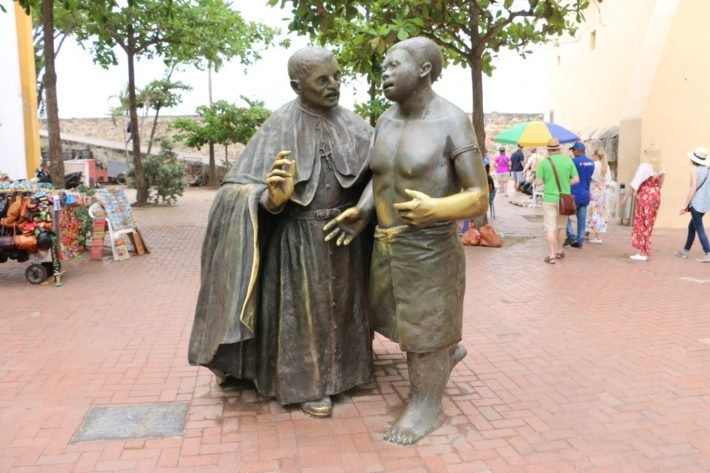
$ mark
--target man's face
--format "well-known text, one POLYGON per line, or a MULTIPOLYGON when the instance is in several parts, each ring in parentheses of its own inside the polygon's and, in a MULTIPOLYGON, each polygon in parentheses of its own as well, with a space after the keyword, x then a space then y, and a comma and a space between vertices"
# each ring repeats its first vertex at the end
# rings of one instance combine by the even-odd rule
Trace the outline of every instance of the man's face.
POLYGON ((328 110, 338 105, 341 74, 338 64, 334 57, 318 65, 313 65, 305 78, 296 83, 295 89, 305 103, 310 106, 316 109, 328 110))
POLYGON ((389 52, 386 56, 383 64, 382 81, 383 92, 387 99, 397 102, 401 102, 411 95, 416 88, 420 79, 418 73, 419 68, 415 59, 405 50, 400 48, 389 52))

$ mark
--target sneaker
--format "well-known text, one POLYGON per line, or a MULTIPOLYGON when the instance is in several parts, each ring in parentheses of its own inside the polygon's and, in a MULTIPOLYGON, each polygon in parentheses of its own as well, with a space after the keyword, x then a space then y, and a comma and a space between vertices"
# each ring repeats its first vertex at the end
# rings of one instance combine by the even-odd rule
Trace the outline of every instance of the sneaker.
POLYGON ((630 256, 630 259, 636 261, 647 261, 648 257, 648 256, 640 254, 635 254, 630 256))
POLYGON ((573 240, 568 237, 567 237, 564 242, 563 247, 569 247, 571 245, 574 240, 573 240))
POLYGON ((688 251, 683 250, 679 250, 674 253, 675 256, 683 258, 688 258, 689 253, 688 252, 688 251))
POLYGON ((697 262, 704 262, 702 263, 710 262, 710 254, 706 254, 703 258, 696 259, 697 262))
POLYGON ((590 238, 589 243, 596 244, 602 244, 603 241, 600 239, 591 239, 590 238))
POLYGON ((583 248, 583 245, 577 241, 575 241, 571 243, 570 246, 574 248, 581 249, 583 248))

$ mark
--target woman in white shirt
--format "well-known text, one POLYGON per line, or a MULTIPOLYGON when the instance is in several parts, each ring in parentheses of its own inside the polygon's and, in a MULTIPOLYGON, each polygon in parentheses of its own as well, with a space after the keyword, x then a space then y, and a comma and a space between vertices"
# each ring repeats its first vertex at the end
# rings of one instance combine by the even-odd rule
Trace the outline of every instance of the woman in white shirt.
POLYGON ((606 186, 612 179, 612 173, 609 167, 606 153, 601 149, 596 149, 591 156, 594 161, 594 169, 590 189, 590 202, 588 207, 586 227, 590 235, 589 243, 602 244, 601 234, 607 232, 609 214, 607 206, 607 195, 606 186))

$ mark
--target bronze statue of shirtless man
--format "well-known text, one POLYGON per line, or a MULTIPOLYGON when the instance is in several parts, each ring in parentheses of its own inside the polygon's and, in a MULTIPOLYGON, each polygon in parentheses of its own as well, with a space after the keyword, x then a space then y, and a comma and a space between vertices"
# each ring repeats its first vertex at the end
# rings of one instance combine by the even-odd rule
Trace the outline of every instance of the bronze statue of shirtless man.
POLYGON ((374 211, 377 219, 369 288, 373 328, 400 345, 407 354, 410 383, 410 399, 407 407, 385 435, 387 441, 402 444, 411 444, 441 425, 444 419, 442 398, 451 370, 466 354, 465 348, 460 345, 465 274, 464 250, 457 236, 455 220, 485 215, 488 205, 487 181, 481 155, 471 122, 465 113, 433 91, 431 86, 441 72, 443 59, 440 48, 430 39, 415 37, 396 44, 388 51, 383 65, 382 82, 385 96, 395 104, 379 118, 370 154, 372 178, 356 206, 345 211, 325 225, 326 240, 335 239, 338 245, 348 245, 367 224, 374 211))

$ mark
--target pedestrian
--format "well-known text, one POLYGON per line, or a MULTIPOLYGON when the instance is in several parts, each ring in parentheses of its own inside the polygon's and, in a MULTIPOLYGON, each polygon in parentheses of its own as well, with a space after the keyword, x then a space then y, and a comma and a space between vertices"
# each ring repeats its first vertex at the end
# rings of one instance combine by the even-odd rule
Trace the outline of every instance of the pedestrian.
POLYGON ((366 312, 366 268, 371 240, 363 236, 351 246, 337 248, 323 241, 322 224, 356 203, 369 179, 368 152, 373 129, 360 117, 338 105, 341 74, 336 58, 326 49, 309 47, 297 50, 288 60, 288 77, 296 98, 273 112, 247 144, 239 160, 233 164, 212 204, 202 251, 201 283, 189 347, 189 363, 209 367, 221 382, 229 378, 252 380, 260 395, 274 398, 281 404, 299 404, 304 413, 318 418, 332 415, 331 397, 371 380, 371 335, 366 312))
POLYGON ((511 168, 511 163, 510 158, 506 155, 504 146, 500 146, 498 149, 499 153, 494 159, 495 170, 500 192, 504 193, 507 198, 508 196, 508 182, 510 178, 511 168))
POLYGON ((577 170, 572 160, 560 153, 560 142, 553 137, 547 144, 548 158, 543 160, 538 166, 534 186, 544 185, 543 198, 543 213, 547 244, 548 256, 544 258, 544 262, 550 264, 556 264, 556 260, 564 258, 565 254, 563 247, 565 232, 569 216, 559 214, 560 193, 570 194, 570 186, 579 182, 577 170))
POLYGON ((490 164, 484 164, 487 179, 489 196, 489 211, 492 219, 495 219, 495 211, 494 202, 496 194, 496 190, 495 183, 490 173, 490 164))
POLYGON ((568 219, 566 234, 565 246, 569 246, 579 249, 583 248, 587 215, 587 207, 590 201, 590 189, 591 181, 594 170, 594 162, 585 155, 585 144, 577 140, 570 148, 574 156, 572 160, 577 170, 579 178, 579 182, 571 187, 571 192, 575 199, 576 211, 576 234, 573 228, 572 219, 568 219))
POLYGON ((588 207, 587 220, 587 231, 590 236, 589 242, 593 244, 602 244, 601 234, 607 232, 609 214, 607 204, 607 184, 613 180, 612 172, 609 168, 607 156, 604 150, 598 148, 593 152, 594 168, 590 189, 590 202, 588 207))
POLYGON ((133 138, 132 133, 132 122, 129 120, 126 127, 126 130, 128 137, 126 141, 126 144, 128 144, 132 139, 133 138))
POLYGON ((523 152, 523 148, 519 142, 517 148, 512 154, 510 158, 511 166, 511 171, 513 175, 514 179, 514 187, 516 192, 520 191, 520 187, 524 180, 524 173, 523 173, 525 157, 523 152))
POLYGON ((527 180, 532 181, 535 179, 535 173, 539 164, 544 158, 538 151, 536 147, 531 148, 531 153, 527 160, 523 169, 523 174, 527 180))
POLYGON ((702 262, 710 262, 710 244, 703 223, 704 214, 710 210, 710 184, 708 180, 710 161, 710 152, 704 147, 699 147, 694 151, 687 154, 694 167, 690 174, 690 184, 684 206, 680 210, 681 215, 688 212, 692 216, 688 226, 688 232, 685 247, 674 254, 686 259, 694 242, 696 232, 705 255, 695 261, 702 262))
POLYGON ((626 202, 632 195, 636 194, 636 202, 633 222, 632 241, 632 246, 639 251, 635 254, 630 256, 631 261, 647 261, 652 251, 652 234, 661 200, 661 189, 666 173, 661 169, 660 155, 653 145, 644 152, 644 161, 638 167, 632 180, 629 185, 629 190, 620 203, 620 207, 624 206, 626 202))
POLYGON ((347 229, 367 215, 375 214, 377 223, 370 276, 371 325, 373 329, 399 344, 406 353, 410 384, 408 405, 384 437, 386 441, 402 444, 412 444, 444 422, 443 393, 452 369, 467 353, 461 344, 463 299, 465 287, 465 261, 463 247, 456 234, 455 219, 478 217, 485 214, 488 203, 485 172, 473 127, 465 113, 435 93, 430 85, 441 73, 443 56, 439 47, 430 39, 415 36, 390 47, 383 63, 382 82, 385 96, 395 103, 378 119, 371 154, 372 181, 355 208, 347 210, 326 225, 326 230, 337 225, 338 241, 353 238, 347 229))

